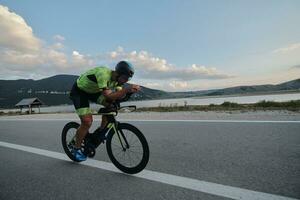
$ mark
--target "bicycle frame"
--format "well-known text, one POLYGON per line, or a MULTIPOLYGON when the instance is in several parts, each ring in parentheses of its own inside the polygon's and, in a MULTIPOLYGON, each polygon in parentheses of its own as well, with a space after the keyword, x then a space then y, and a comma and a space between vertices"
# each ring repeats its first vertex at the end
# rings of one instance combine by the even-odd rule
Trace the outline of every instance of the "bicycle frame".
MULTIPOLYGON (((106 123, 103 130, 100 125, 93 133, 88 133, 82 142, 81 147, 81 151, 88 157, 93 158, 96 153, 96 148, 102 143, 106 143, 106 148, 108 156, 114 165, 123 172, 130 174, 138 173, 143 170, 146 166, 149 160, 149 147, 147 141, 145 137, 140 130, 134 126, 128 123, 122 123, 116 120, 116 117, 120 108, 120 106, 114 108, 103 109, 101 108, 98 112, 99 115, 105 115, 106 120, 104 119, 106 123), (130 155, 133 155, 132 159, 130 155)), ((74 146, 76 142, 76 135, 73 129, 77 130, 81 125, 77 122, 68 122, 64 127, 62 131, 62 142, 63 148, 68 157, 72 160, 76 162, 80 162, 83 160, 77 160, 76 153, 74 156, 74 146)), ((136 106, 127 106, 125 107, 136 109, 136 106)))
POLYGON ((122 130, 118 131, 117 125, 118 127, 119 122, 117 121, 116 120, 114 116, 114 112, 110 113, 104 114, 107 115, 108 120, 108 124, 106 126, 107 130, 108 129, 105 134, 106 137, 112 130, 114 132, 111 134, 117 134, 118 138, 123 149, 123 150, 127 150, 125 149, 130 147, 129 146, 129 145, 127 140, 122 130), (124 141, 126 145, 126 148, 124 146, 124 141), (121 135, 123 139, 123 141, 122 142, 121 135))

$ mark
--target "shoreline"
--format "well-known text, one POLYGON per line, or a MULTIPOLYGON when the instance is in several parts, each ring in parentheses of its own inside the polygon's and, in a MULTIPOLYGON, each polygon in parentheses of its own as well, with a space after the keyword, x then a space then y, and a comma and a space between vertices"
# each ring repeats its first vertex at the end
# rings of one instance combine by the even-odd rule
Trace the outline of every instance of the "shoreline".
POLYGON ((271 92, 267 92, 259 93, 261 92, 253 93, 236 94, 220 95, 204 96, 199 96, 191 97, 189 98, 202 99, 218 98, 235 97, 239 97, 256 96, 273 95, 279 95, 300 93, 300 90, 289 90, 287 91, 281 91, 275 92, 277 91, 271 92))
MULTIPOLYGON (((133 102, 131 103, 138 102, 153 101, 170 100, 175 99, 173 100, 197 99, 217 99, 235 97, 243 97, 260 96, 271 95, 269 96, 275 95, 294 94, 300 94, 300 90, 290 90, 286 91, 270 92, 258 93, 252 93, 238 94, 224 95, 206 96, 207 95, 201 96, 180 97, 164 98, 150 99, 138 100, 134 100, 128 101, 128 103, 133 102)), ((58 104, 60 105, 55 105, 41 106, 41 108, 47 108, 65 106, 74 106, 71 104, 58 104)), ((18 108, 14 108, 16 107, 12 108, 0 108, 0 112, 14 110, 18 110, 18 108)), ((192 104, 188 106, 191 106, 195 104, 192 104)), ((210 105, 208 104, 202 104, 205 105, 210 105)))

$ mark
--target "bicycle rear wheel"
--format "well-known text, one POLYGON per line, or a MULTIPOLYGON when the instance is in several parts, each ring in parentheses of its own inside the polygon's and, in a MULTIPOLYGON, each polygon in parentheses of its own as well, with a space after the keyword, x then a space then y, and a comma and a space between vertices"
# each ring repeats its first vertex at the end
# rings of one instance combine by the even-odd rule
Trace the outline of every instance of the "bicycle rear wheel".
POLYGON ((134 174, 139 172, 143 170, 146 166, 149 160, 149 149, 147 141, 143 134, 134 126, 126 123, 120 123, 117 128, 118 128, 117 133, 113 133, 112 130, 108 135, 106 145, 108 155, 113 164, 119 169, 124 172, 130 174, 134 174))
POLYGON ((76 135, 77 129, 78 129, 80 125, 76 122, 68 122, 64 127, 62 131, 61 139, 63 148, 68 157, 72 160, 76 162, 78 162, 75 158, 71 152, 73 148, 75 145, 76 139, 76 135))

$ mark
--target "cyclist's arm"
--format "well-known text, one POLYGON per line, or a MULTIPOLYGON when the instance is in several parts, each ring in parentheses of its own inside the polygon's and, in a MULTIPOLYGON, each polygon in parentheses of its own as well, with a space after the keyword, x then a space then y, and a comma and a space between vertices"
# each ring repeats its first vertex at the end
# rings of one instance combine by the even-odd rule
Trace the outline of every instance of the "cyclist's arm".
POLYGON ((109 89, 104 89, 102 93, 104 97, 111 101, 114 101, 122 98, 131 90, 127 88, 124 88, 120 90, 115 92, 111 92, 113 91, 109 89))
POLYGON ((128 93, 135 93, 139 91, 140 91, 140 86, 136 85, 131 85, 131 87, 129 88, 123 88, 120 90, 115 92, 111 92, 113 91, 107 88, 103 89, 103 92, 102 93, 104 97, 111 101, 115 101, 116 100, 121 99, 128 93))

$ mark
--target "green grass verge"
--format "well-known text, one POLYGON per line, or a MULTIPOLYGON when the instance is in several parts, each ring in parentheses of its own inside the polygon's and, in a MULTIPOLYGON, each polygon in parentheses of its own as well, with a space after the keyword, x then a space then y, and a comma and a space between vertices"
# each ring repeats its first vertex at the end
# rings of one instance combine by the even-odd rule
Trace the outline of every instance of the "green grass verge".
POLYGON ((206 105, 196 105, 178 106, 160 107, 138 108, 137 111, 140 112, 146 111, 161 112, 167 112, 188 111, 236 111, 240 110, 244 111, 267 110, 283 110, 296 111, 300 111, 300 100, 294 100, 292 101, 282 102, 266 101, 262 101, 252 104, 240 104, 232 102, 225 102, 219 105, 214 104, 206 105))

